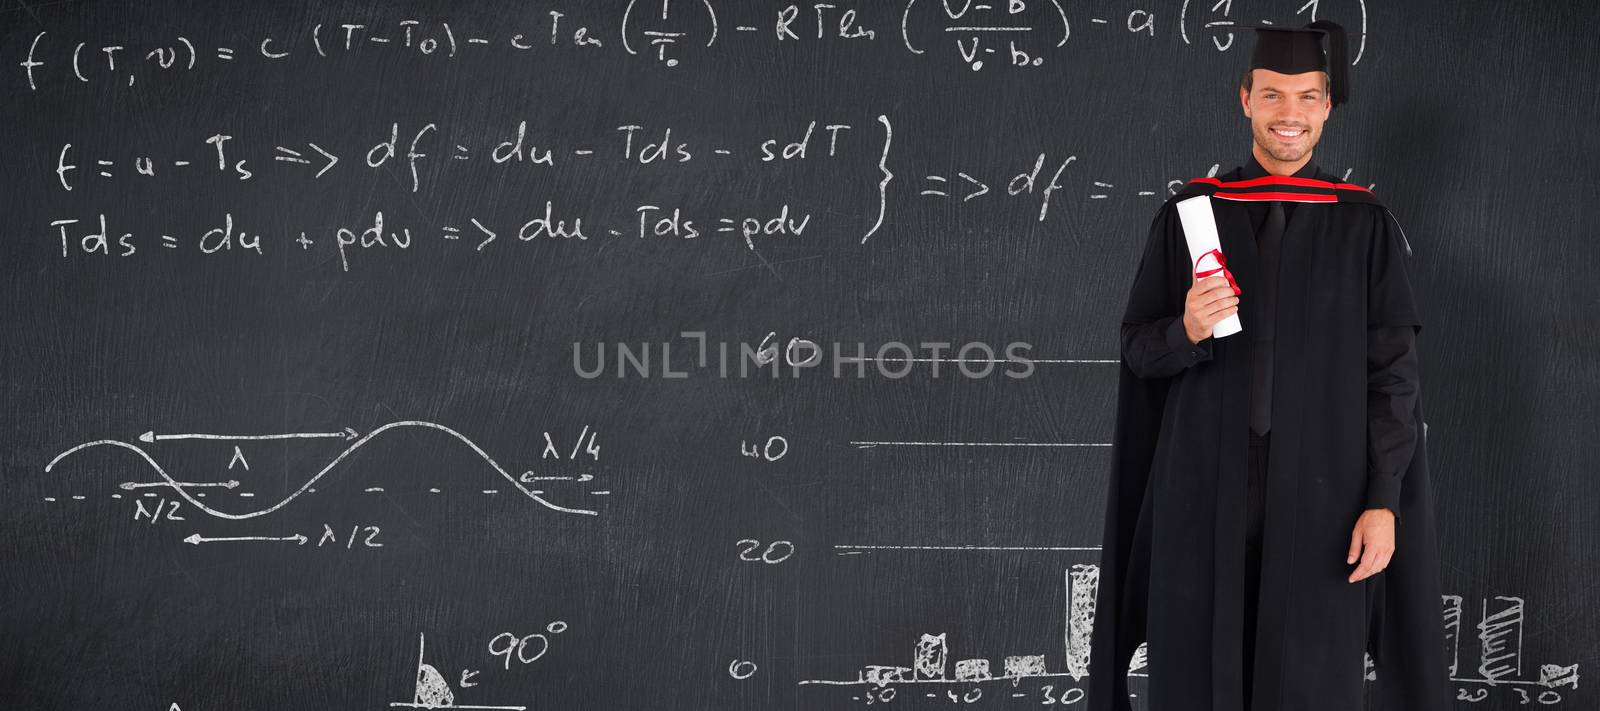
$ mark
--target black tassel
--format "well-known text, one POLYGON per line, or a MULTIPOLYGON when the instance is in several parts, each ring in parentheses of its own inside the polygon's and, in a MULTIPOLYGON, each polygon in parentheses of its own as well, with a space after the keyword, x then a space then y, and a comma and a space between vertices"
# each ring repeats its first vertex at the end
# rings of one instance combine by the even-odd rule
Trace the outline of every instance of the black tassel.
POLYGON ((1331 83, 1331 102, 1333 107, 1337 107, 1349 99, 1348 45, 1345 29, 1337 23, 1327 20, 1317 20, 1306 25, 1306 29, 1317 29, 1326 31, 1329 40, 1328 57, 1329 72, 1331 83))

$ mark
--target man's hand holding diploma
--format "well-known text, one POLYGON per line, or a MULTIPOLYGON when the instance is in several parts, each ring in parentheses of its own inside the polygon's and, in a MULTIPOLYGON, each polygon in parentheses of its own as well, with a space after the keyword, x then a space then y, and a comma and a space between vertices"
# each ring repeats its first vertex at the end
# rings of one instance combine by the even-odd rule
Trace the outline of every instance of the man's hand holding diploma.
POLYGON ((1225 277, 1217 275, 1195 280, 1187 294, 1183 319, 1184 329, 1190 342, 1195 344, 1212 335, 1215 324, 1236 313, 1239 299, 1225 277))

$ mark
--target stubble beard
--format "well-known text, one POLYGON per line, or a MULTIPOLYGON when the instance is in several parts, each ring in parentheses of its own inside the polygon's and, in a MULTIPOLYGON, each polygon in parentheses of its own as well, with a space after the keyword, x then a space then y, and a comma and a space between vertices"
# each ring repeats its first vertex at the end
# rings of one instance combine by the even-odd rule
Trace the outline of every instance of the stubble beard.
MULTIPOLYGON (((1302 144, 1294 146, 1285 146, 1272 135, 1269 129, 1262 127, 1253 127, 1254 141, 1266 153, 1276 160, 1288 163, 1296 162, 1302 159, 1315 147, 1315 137, 1311 137, 1302 144)), ((1311 136, 1308 129, 1307 136, 1311 136)))

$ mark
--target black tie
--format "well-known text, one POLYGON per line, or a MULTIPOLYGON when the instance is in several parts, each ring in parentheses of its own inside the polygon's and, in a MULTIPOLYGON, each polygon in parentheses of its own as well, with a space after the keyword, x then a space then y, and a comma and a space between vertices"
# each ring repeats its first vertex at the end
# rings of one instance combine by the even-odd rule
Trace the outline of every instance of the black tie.
POLYGON ((1275 200, 1270 202, 1267 218, 1257 237, 1259 260, 1262 278, 1254 337, 1255 350, 1252 387, 1251 428, 1259 435, 1265 435, 1270 428, 1273 373, 1273 350, 1276 296, 1278 282, 1279 246, 1285 225, 1283 202, 1275 200))

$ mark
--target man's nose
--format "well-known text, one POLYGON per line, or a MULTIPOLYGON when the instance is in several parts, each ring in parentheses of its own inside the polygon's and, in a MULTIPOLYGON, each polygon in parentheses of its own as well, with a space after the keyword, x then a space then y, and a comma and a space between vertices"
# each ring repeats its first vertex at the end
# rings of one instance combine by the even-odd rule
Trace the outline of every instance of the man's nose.
POLYGON ((1282 108, 1273 118, 1279 121, 1290 122, 1300 125, 1309 126, 1310 110, 1304 107, 1294 106, 1288 106, 1282 108))

